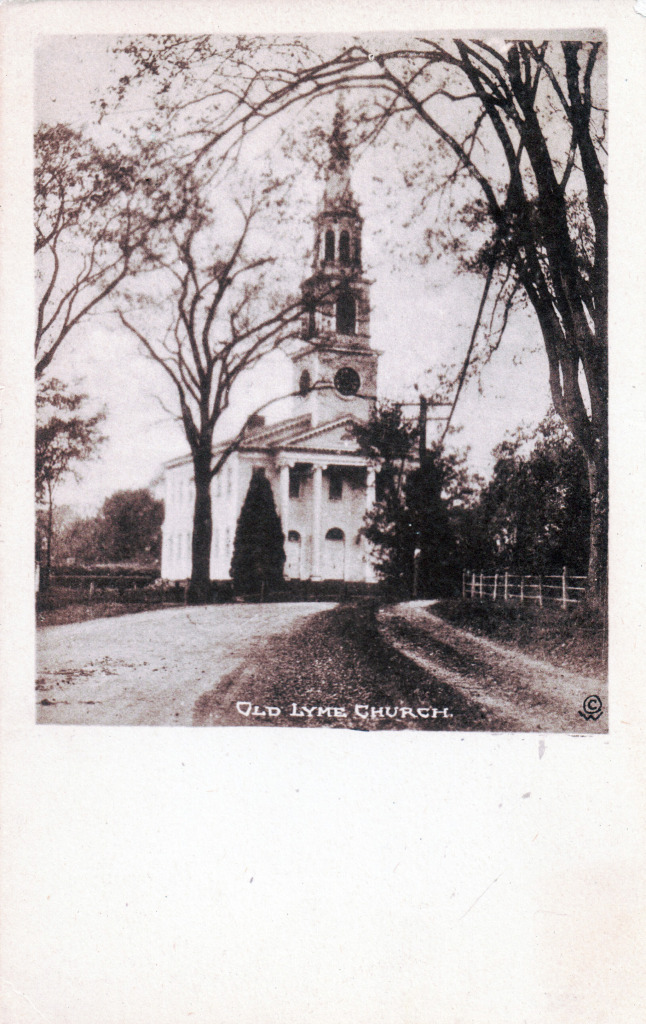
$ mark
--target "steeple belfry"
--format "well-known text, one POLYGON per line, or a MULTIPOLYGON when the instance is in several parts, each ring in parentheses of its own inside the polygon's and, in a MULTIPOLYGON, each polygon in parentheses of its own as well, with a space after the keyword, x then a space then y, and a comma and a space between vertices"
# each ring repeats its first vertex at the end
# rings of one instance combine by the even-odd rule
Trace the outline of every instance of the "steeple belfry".
POLYGON ((363 419, 367 418, 376 393, 377 354, 370 346, 370 317, 369 284, 362 272, 362 218, 351 185, 351 158, 343 105, 339 101, 329 139, 329 155, 322 198, 315 219, 315 240, 312 275, 302 283, 304 310, 302 337, 309 345, 294 358, 298 385, 315 420, 322 423, 336 416, 351 413, 363 419), (307 379, 325 385, 318 393, 307 394, 307 379))

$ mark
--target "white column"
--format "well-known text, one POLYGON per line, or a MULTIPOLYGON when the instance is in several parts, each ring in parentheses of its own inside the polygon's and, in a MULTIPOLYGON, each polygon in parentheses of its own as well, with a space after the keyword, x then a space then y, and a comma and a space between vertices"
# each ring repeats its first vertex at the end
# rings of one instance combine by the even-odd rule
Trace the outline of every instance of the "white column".
POLYGON ((314 580, 321 580, 321 516, 322 494, 322 477, 323 467, 319 465, 315 465, 313 479, 313 503, 312 548, 312 569, 311 578, 314 580))
POLYGON ((280 467, 280 502, 282 526, 286 541, 287 540, 289 528, 289 467, 287 464, 280 467))
MULTIPOLYGON (((366 494, 366 512, 370 511, 374 505, 376 489, 375 484, 376 473, 373 467, 367 467, 366 494)), ((363 542, 365 565, 365 570, 364 577, 366 582, 374 582, 376 578, 372 563, 370 547, 365 537, 362 537, 363 542)))
POLYGON ((376 487, 375 485, 376 473, 374 467, 368 467, 367 470, 366 499, 366 510, 367 512, 371 510, 374 504, 376 487))

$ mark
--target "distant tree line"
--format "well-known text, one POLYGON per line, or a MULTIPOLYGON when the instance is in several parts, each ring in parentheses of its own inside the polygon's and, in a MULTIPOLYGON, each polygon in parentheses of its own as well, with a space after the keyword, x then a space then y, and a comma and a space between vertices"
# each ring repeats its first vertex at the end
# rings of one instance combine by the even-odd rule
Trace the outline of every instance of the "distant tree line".
POLYGON ((98 513, 90 517, 76 517, 59 510, 52 532, 52 565, 92 565, 128 562, 140 565, 159 565, 161 556, 162 525, 164 513, 163 501, 156 499, 149 489, 117 491, 106 499, 98 513))

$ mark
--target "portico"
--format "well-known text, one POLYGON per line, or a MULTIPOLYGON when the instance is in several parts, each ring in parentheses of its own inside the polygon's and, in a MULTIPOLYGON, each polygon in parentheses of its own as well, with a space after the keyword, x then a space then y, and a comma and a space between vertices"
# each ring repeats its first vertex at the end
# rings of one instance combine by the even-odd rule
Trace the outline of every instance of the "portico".
POLYGON ((375 468, 367 464, 363 456, 346 454, 335 456, 307 452, 307 462, 304 455, 279 455, 279 509, 284 534, 288 545, 286 575, 292 578, 309 578, 314 581, 329 578, 375 581, 367 545, 361 530, 365 513, 373 506, 375 497, 375 468), (361 574, 356 573, 358 559, 361 563, 361 574), (299 550, 297 561, 293 545, 297 545, 299 550), (298 484, 294 484, 294 474, 298 474, 298 484), (359 551, 347 552, 352 546, 359 551))

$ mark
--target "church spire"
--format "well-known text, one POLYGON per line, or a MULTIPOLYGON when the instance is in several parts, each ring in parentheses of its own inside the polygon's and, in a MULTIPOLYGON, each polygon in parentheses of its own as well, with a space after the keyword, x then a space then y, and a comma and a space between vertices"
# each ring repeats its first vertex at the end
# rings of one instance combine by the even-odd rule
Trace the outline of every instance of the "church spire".
POLYGON ((343 94, 339 93, 332 131, 329 142, 330 152, 330 166, 336 168, 349 167, 350 159, 350 150, 347 138, 347 130, 345 122, 345 108, 343 94))
POLYGON ((350 149, 346 124, 346 113, 342 94, 339 95, 331 133, 329 140, 330 155, 326 171, 325 186, 323 197, 323 213, 336 213, 345 212, 357 215, 358 208, 352 192, 350 176, 350 149))

